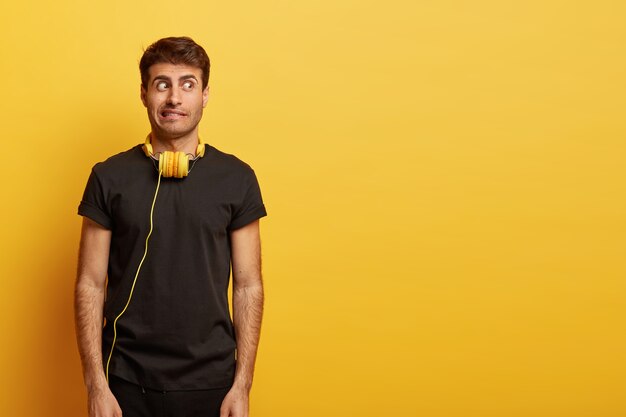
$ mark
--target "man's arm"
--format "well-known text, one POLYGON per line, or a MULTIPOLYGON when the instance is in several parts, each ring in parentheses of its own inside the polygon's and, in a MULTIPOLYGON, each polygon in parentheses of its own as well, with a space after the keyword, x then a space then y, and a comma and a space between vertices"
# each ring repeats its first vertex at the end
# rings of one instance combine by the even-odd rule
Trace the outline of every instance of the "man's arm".
POLYGON ((84 382, 88 392, 88 409, 90 417, 121 417, 121 410, 109 388, 103 368, 101 343, 102 339, 103 311, 105 288, 111 237, 111 231, 104 228, 88 218, 84 217, 83 221, 79 254, 78 270, 75 288, 75 320, 77 341, 83 369, 84 382))
POLYGON ((249 393, 251 388, 262 320, 264 293, 262 284, 259 221, 257 220, 245 226, 231 232, 231 247, 233 271, 233 322, 235 329, 237 344, 237 364, 234 383, 232 388, 224 399, 221 409, 220 417, 248 417, 249 399, 249 393))

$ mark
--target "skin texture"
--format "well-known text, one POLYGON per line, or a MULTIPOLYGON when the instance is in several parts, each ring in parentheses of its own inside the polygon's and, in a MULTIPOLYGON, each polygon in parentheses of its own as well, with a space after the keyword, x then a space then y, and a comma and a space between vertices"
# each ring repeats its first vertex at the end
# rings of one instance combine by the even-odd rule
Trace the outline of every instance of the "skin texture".
MULTIPOLYGON (((122 412, 117 401, 108 386, 103 368, 101 343, 102 339, 103 311, 111 232, 88 218, 83 218, 77 277, 75 287, 75 318, 77 341, 83 369, 84 382, 87 389, 89 417, 121 417, 122 412)), ((220 412, 220 417, 249 417, 249 398, 260 333, 263 307, 263 291, 261 268, 259 220, 257 220, 230 233, 233 277, 233 320, 237 342, 237 364, 234 383, 224 400, 220 412)), ((155 153, 167 150, 195 154, 198 141, 198 124, 208 100, 208 87, 201 88, 201 69, 184 65, 156 64, 149 68, 150 79, 146 86, 141 86, 141 99, 146 108, 152 129, 151 133, 152 145, 155 153)))
POLYGON ((233 275, 233 320, 235 328, 237 343, 237 367, 233 387, 224 399, 220 413, 220 417, 247 417, 249 406, 249 393, 252 385, 253 373, 260 333, 263 309, 264 296, 261 271, 259 220, 231 232, 233 275))
POLYGON ((104 228, 88 218, 84 217, 82 227, 77 278, 75 288, 75 321, 78 346, 82 364, 84 381, 88 395, 88 407, 89 417, 120 417, 123 413, 108 386, 102 364, 102 352, 101 348, 105 287, 111 235, 111 231, 104 228))

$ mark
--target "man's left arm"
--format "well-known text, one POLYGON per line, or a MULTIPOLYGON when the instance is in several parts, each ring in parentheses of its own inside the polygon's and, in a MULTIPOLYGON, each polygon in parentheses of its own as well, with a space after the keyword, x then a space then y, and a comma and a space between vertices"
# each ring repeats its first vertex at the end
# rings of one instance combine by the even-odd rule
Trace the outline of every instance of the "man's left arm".
POLYGON ((249 393, 251 388, 258 345, 262 318, 264 296, 261 271, 261 260, 259 220, 257 220, 231 232, 231 249, 233 280, 233 321, 236 337, 237 361, 235 377, 233 386, 224 399, 221 408, 220 417, 249 417, 249 393))

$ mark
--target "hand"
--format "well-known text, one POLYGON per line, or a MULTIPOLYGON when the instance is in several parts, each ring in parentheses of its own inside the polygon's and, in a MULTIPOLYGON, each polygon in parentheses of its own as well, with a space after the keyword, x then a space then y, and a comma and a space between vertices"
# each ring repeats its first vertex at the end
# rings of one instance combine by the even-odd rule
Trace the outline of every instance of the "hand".
POLYGON ((223 400, 220 411, 220 417, 249 417, 249 395, 247 390, 234 386, 233 386, 223 400))
POLYGON ((88 397, 88 413, 89 417, 122 417, 122 411, 116 399, 107 385, 106 387, 89 392, 88 397))

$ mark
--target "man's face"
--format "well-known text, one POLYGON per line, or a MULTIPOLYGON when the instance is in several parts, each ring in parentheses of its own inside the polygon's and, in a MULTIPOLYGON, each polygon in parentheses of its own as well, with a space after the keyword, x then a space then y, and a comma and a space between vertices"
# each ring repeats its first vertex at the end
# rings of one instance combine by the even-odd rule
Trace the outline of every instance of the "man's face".
POLYGON ((197 131, 197 127, 208 99, 208 86, 202 89, 202 69, 185 65, 176 65, 169 63, 159 63, 152 65, 149 69, 149 79, 147 85, 141 87, 141 99, 147 110, 153 133, 164 139, 173 139, 180 138, 197 131))

